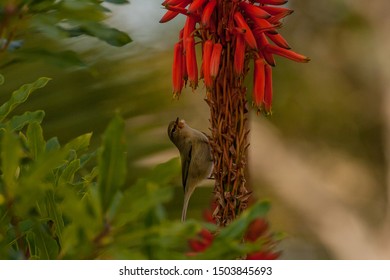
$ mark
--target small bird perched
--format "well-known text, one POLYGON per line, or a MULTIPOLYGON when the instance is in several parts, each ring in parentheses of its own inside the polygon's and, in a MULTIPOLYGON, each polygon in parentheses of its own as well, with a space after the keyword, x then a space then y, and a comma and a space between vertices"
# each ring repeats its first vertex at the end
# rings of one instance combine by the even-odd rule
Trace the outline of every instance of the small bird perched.
POLYGON ((188 126, 184 120, 180 120, 177 117, 176 121, 169 122, 168 131, 168 136, 178 149, 180 153, 182 172, 182 182, 184 190, 184 200, 181 219, 183 223, 186 218, 186 214, 189 200, 197 185, 203 180, 210 177, 213 167, 210 143, 206 135, 199 131, 188 126))

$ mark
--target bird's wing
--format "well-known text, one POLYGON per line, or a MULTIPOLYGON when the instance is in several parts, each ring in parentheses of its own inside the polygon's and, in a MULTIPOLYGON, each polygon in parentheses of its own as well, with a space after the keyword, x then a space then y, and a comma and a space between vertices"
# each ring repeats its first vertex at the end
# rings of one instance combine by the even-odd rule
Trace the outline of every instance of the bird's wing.
POLYGON ((189 170, 192 156, 192 144, 190 141, 189 145, 185 145, 186 147, 183 152, 182 155, 181 162, 182 160, 182 182, 184 191, 185 191, 187 184, 189 170))

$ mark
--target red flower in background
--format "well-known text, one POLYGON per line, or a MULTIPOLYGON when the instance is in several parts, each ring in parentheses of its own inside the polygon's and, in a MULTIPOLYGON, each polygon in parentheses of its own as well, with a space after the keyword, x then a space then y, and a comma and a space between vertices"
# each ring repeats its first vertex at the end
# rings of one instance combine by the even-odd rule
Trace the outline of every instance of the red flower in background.
MULTIPOLYGON (((273 260, 278 259, 281 253, 279 252, 274 252, 273 248, 276 243, 273 239, 273 235, 269 233, 269 225, 267 221, 263 218, 255 218, 249 225, 245 232, 243 240, 244 242, 253 243, 261 239, 262 243, 261 249, 257 251, 248 254, 244 259, 251 260, 273 260)), ((215 238, 213 233, 206 229, 202 229, 195 238, 190 239, 188 242, 191 252, 187 253, 187 256, 194 256, 199 253, 206 251, 212 244, 215 238)), ((214 203, 211 208, 204 211, 203 216, 204 220, 211 223, 215 223, 212 213, 215 209, 216 205, 214 203)))
POLYGON ((202 252, 206 250, 212 243, 214 238, 214 235, 209 231, 205 229, 203 229, 199 232, 197 237, 188 241, 189 247, 190 247, 192 251, 186 254, 189 256, 193 256, 200 252, 202 252))
POLYGON ((255 252, 249 253, 246 257, 247 260, 275 260, 280 256, 280 252, 272 252, 275 242, 272 238, 272 236, 269 232, 269 225, 265 219, 261 218, 257 218, 251 222, 246 231, 244 238, 245 241, 251 243, 255 242, 260 239, 262 239, 263 243, 261 250, 255 252))
POLYGON ((221 11, 225 0, 166 0, 161 4, 169 11, 160 19, 161 23, 171 20, 181 13, 187 17, 179 43, 182 47, 175 47, 173 70, 173 90, 174 96, 179 96, 188 76, 190 87, 196 89, 198 85, 198 67, 195 51, 195 38, 198 38, 203 50, 202 55, 202 67, 203 79, 208 91, 213 89, 213 81, 218 74, 222 64, 220 60, 221 53, 227 50, 227 45, 232 46, 234 55, 234 73, 238 76, 247 74, 246 64, 250 60, 254 60, 253 95, 254 103, 259 109, 263 109, 267 112, 271 112, 272 100, 272 70, 271 66, 275 66, 274 55, 282 56, 297 62, 308 62, 309 58, 291 50, 286 40, 277 31, 282 25, 281 20, 294 11, 283 6, 288 1, 282 0, 239 0, 233 1, 233 10, 224 30, 220 29, 216 13, 221 11), (178 51, 185 57, 184 62, 178 51))

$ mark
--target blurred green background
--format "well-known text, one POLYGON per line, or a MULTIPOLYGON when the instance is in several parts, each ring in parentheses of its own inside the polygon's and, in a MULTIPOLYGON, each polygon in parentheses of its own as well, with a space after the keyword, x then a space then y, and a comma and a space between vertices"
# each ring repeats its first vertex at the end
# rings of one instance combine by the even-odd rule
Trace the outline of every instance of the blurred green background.
MULTIPOLYGON (((386 258, 386 239, 381 239, 386 210, 386 166, 382 96, 380 68, 376 66, 375 11, 380 11, 386 1, 375 1, 370 13, 366 12, 364 2, 336 0, 328 1, 290 0, 288 5, 296 11, 284 21, 284 26, 280 33, 286 38, 293 50, 311 57, 311 62, 303 65, 277 58, 277 66, 274 70, 274 90, 273 115, 268 118, 251 113, 251 147, 249 152, 251 177, 249 185, 258 199, 271 199, 272 207, 269 219, 274 230, 286 232, 289 236, 279 245, 283 251, 282 259, 299 259, 386 258), (379 244, 370 244, 375 238, 379 244)), ((117 111, 126 118, 129 170, 129 183, 157 164, 179 155, 167 136, 166 128, 169 122, 179 116, 198 129, 208 132, 208 108, 204 101, 205 91, 202 85, 196 93, 186 89, 178 102, 171 97, 171 71, 173 46, 184 21, 179 17, 166 24, 157 23, 164 13, 159 0, 132 0, 129 5, 110 6, 113 12, 107 22, 129 33, 133 40, 132 44, 119 48, 113 47, 94 39, 84 37, 55 41, 39 37, 33 34, 26 39, 25 46, 44 44, 56 49, 70 49, 79 53, 86 66, 65 67, 42 60, 6 67, 3 72, 7 82, 1 89, 0 102, 8 98, 8 93, 22 84, 30 82, 41 76, 53 77, 52 82, 17 110, 43 109, 47 112, 43 124, 46 139, 57 135, 61 143, 87 132, 94 131, 92 142, 96 145, 101 142, 100 134, 117 111)), ((192 218, 200 218, 203 210, 209 206, 212 196, 212 182, 205 182, 205 187, 196 191, 191 199, 188 216, 192 218)), ((179 219, 182 202, 182 191, 178 174, 175 202, 168 205, 170 218, 179 219)), ((247 77, 249 93, 251 77, 247 77)))

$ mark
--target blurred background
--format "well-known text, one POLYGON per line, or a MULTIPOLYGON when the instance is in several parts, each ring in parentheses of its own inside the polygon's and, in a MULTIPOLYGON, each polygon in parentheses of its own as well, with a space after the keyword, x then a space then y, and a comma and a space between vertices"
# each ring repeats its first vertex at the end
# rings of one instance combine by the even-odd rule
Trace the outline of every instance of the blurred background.
MULTIPOLYGON (((277 58, 277 66, 274 70, 274 101, 272 117, 256 116, 254 109, 250 117, 250 186, 256 199, 269 199, 272 203, 269 220, 274 231, 286 233, 287 237, 280 244, 283 259, 390 259, 388 194, 390 173, 388 164, 390 120, 390 74, 390 43, 387 34, 390 23, 385 12, 390 10, 388 1, 338 0, 321 1, 301 0, 290 0, 288 5, 296 11, 284 21, 284 26, 281 32, 295 51, 309 56, 312 60, 307 64, 300 64, 277 58)), ((43 125, 46 138, 57 136, 62 143, 81 134, 94 131, 93 144, 98 145, 101 140, 100 136, 111 118, 118 112, 126 118, 129 168, 129 184, 156 165, 179 155, 167 136, 167 124, 179 116, 193 127, 208 133, 208 107, 204 101, 205 91, 202 85, 196 92, 185 90, 178 101, 171 98, 171 72, 173 48, 185 19, 179 17, 166 24, 159 24, 159 20, 165 12, 161 7, 161 0, 132 0, 130 4, 108 7, 113 11, 108 23, 129 33, 134 42, 118 49, 94 39, 84 37, 62 41, 54 41, 31 34, 23 44, 30 46, 45 44, 58 49, 70 49, 79 53, 85 65, 68 67, 63 62, 38 60, 21 65, 9 65, 2 72, 8 82, 1 88, 0 101, 6 100, 12 90, 41 76, 53 77, 49 85, 31 97, 28 103, 20 107, 20 111, 42 109, 47 112, 43 125)), ((204 209, 208 208, 212 198, 212 182, 205 182, 204 187, 197 190, 191 199, 188 217, 200 219, 204 209)), ((171 219, 179 219, 183 195, 178 174, 174 201, 167 206, 171 219)), ((249 94, 251 87, 251 76, 247 80, 249 94)))

